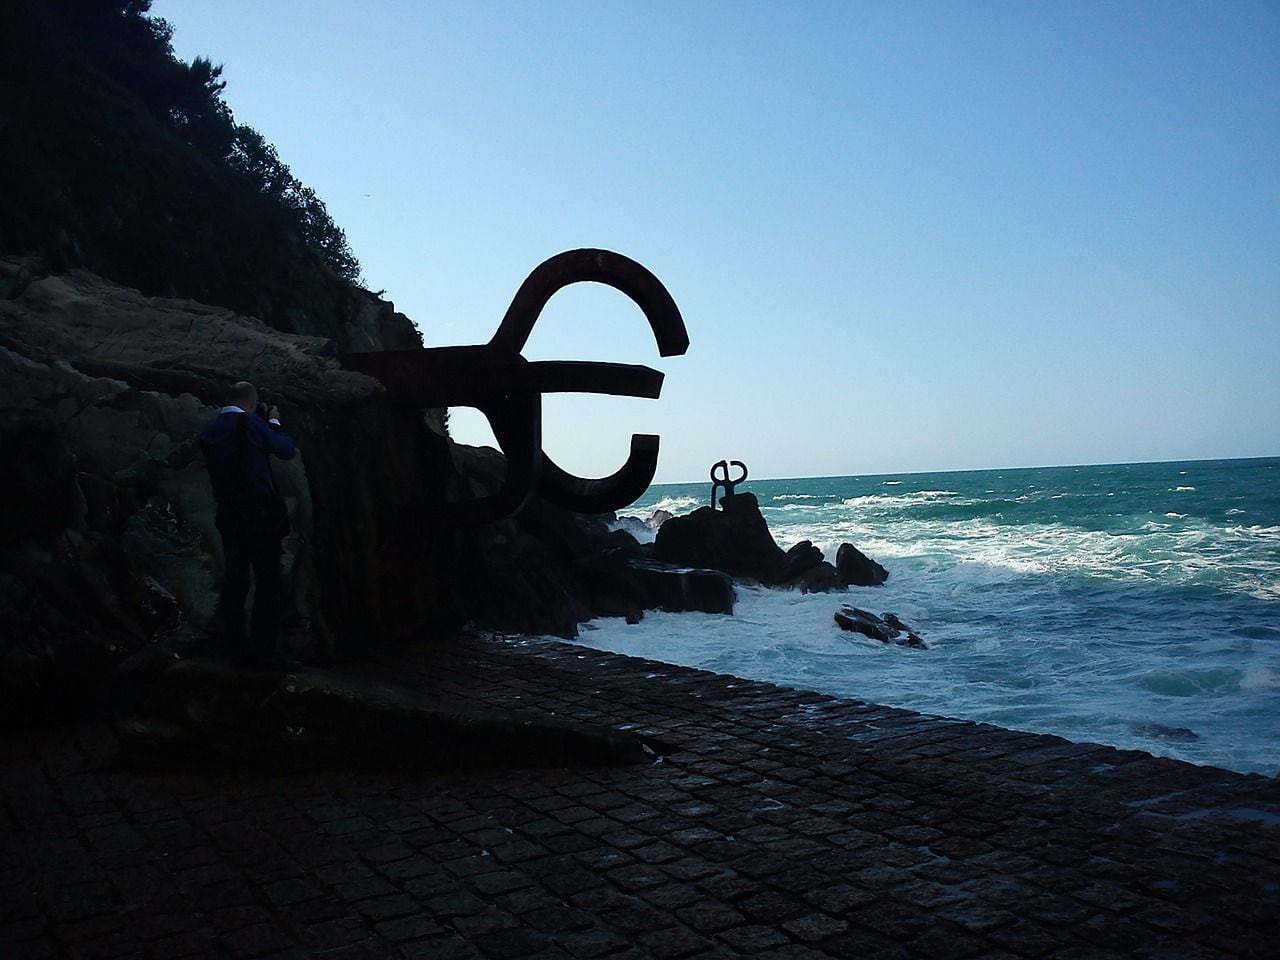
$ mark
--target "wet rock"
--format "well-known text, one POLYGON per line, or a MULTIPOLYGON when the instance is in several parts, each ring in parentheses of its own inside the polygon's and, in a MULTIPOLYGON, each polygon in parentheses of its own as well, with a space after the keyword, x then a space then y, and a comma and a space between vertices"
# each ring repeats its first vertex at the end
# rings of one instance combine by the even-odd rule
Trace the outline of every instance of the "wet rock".
POLYGON ((733 583, 730 577, 721 571, 703 568, 682 567, 650 560, 631 560, 629 566, 639 578, 647 606, 673 612, 695 611, 709 613, 732 614, 735 597, 733 583))
POLYGON ((783 582, 798 580, 811 569, 823 563, 825 559, 821 550, 816 547, 807 539, 796 544, 786 551, 783 557, 782 566, 778 574, 778 581, 783 582))
POLYGON ((805 540, 796 544, 785 553, 783 566, 778 576, 777 585, 787 589, 798 589, 805 593, 818 592, 829 592, 842 587, 838 581, 835 568, 825 560, 821 551, 809 541, 805 540))
POLYGON ((668 518, 659 528, 653 547, 654 559, 675 565, 722 570, 735 579, 808 592, 828 592, 852 584, 867 585, 882 584, 888 575, 884 568, 849 544, 842 544, 835 566, 826 561, 821 550, 809 541, 801 541, 784 552, 774 540, 753 493, 743 492, 721 498, 722 511, 704 506, 687 515, 668 518))
POLYGON ((1155 722, 1139 723, 1134 725, 1134 732, 1141 736, 1145 736, 1154 738, 1179 741, 1191 741, 1199 739, 1199 735, 1193 730, 1183 727, 1175 727, 1155 722))
POLYGON ((838 583, 848 586, 881 586, 888 578, 888 571, 878 563, 865 555, 852 544, 845 542, 838 548, 835 567, 838 583))
POLYGON ((878 641, 919 649, 927 649, 925 642, 910 628, 893 613, 885 613, 879 617, 867 611, 846 604, 834 616, 835 622, 844 630, 858 633, 878 641))
POLYGON ((773 539, 754 494, 740 493, 722 497, 722 511, 706 505, 686 515, 670 518, 659 528, 654 544, 654 559, 677 565, 721 570, 734 578, 768 584, 777 583, 785 562, 785 554, 773 539))

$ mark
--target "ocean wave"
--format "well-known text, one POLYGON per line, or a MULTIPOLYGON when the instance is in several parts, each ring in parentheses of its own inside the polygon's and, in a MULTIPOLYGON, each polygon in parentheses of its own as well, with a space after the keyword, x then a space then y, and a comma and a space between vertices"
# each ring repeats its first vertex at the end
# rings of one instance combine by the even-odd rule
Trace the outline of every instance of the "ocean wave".
POLYGON ((1196 492, 1197 488, 1194 486, 1178 486, 1174 488, 1174 492, 1196 492))
POLYGON ((647 509, 647 515, 662 510, 675 515, 686 513, 706 504, 701 498, 689 496, 669 496, 660 499, 647 509))
POLYGON ((607 524, 609 530, 614 532, 622 530, 630 534, 640 543, 652 543, 656 538, 657 528, 650 525, 647 521, 636 516, 620 515, 616 520, 607 524))
POLYGON ((1274 670, 1262 665, 1252 665, 1244 671, 1239 683, 1240 689, 1247 691, 1270 690, 1280 689, 1280 675, 1274 670))
MULTIPOLYGON (((854 507, 872 505, 886 505, 905 506, 959 498, 960 494, 954 491, 944 490, 923 490, 899 494, 871 494, 842 499, 840 502, 842 506, 854 507)), ((965 499, 965 502, 974 503, 983 502, 965 499)))

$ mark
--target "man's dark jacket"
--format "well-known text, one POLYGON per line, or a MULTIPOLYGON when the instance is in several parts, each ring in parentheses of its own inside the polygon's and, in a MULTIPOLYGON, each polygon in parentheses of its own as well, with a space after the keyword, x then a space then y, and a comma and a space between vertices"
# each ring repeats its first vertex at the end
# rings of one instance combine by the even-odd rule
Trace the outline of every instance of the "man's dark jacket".
POLYGON ((245 413, 236 408, 225 408, 220 414, 206 425, 198 437, 205 459, 217 502, 222 505, 259 497, 276 496, 277 492, 269 462, 270 455, 274 454, 284 460, 292 459, 295 453, 294 441, 277 425, 270 424, 257 415, 245 413), (242 420, 244 445, 243 463, 237 463, 237 449, 240 443, 242 420))

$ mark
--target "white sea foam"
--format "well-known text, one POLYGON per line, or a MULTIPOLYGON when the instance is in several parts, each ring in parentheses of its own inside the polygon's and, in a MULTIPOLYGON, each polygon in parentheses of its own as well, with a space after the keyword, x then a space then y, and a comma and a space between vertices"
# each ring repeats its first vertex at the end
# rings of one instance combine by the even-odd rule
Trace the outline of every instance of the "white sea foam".
POLYGON ((1280 690, 1280 675, 1274 669, 1261 665, 1253 665, 1246 669, 1239 683, 1240 689, 1249 691, 1266 690, 1280 690))
POLYGON ((859 507, 883 505, 900 507, 951 499, 961 497, 957 492, 946 490, 922 490, 897 494, 871 494, 848 498, 841 500, 842 505, 849 507, 859 507))
POLYGON ((630 534, 640 543, 651 543, 656 539, 657 527, 637 517, 631 516, 619 516, 616 521, 606 524, 611 531, 623 530, 630 534))
MULTIPOLYGON (((706 501, 692 496, 673 496, 662 498, 640 511, 630 508, 625 511, 626 516, 639 516, 643 518, 648 518, 658 511, 665 511, 674 515, 679 515, 690 512, 701 506, 706 505, 706 501)), ((619 511, 620 515, 624 515, 624 511, 619 511)))

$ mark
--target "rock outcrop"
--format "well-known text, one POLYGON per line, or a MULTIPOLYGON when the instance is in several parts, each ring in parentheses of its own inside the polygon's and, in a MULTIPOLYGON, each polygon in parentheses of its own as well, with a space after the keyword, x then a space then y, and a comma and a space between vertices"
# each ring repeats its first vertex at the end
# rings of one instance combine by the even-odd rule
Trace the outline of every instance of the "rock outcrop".
MULTIPOLYGON (((456 631, 469 621, 497 630, 573 636, 580 621, 602 614, 639 616, 645 595, 626 593, 633 579, 607 577, 608 567, 578 562, 618 547, 603 519, 584 519, 539 502, 514 519, 478 528, 447 528, 435 522, 450 501, 490 492, 506 469, 501 454, 453 445, 439 411, 421 411, 392 403, 378 381, 341 368, 333 338, 282 333, 250 317, 187 300, 150 298, 81 270, 50 276, 36 260, 0 259, 0 443, 6 455, 0 490, 6 501, 0 535, 0 723, 33 718, 47 706, 81 710, 99 696, 112 669, 152 643, 193 656, 217 650, 217 589, 222 565, 212 495, 194 436, 216 412, 228 383, 249 378, 279 407, 300 455, 273 468, 291 514, 293 531, 285 542, 286 640, 298 652, 323 660, 399 640, 430 640, 456 631)), ((400 345, 378 341, 376 324, 364 330, 370 348, 400 345)))
POLYGON ((850 543, 844 543, 838 548, 835 569, 837 579, 844 586, 881 586, 888 578, 888 571, 881 565, 864 554, 850 543))
POLYGON ((665 563, 703 567, 723 571, 738 580, 807 592, 826 592, 851 585, 881 585, 889 573, 850 544, 840 545, 836 566, 826 561, 821 550, 809 541, 801 541, 785 551, 778 546, 759 507, 758 499, 751 492, 728 494, 721 499, 721 511, 706 505, 689 514, 665 519, 659 528, 653 546, 653 557, 665 563))
POLYGON ((834 615, 835 622, 844 630, 858 633, 881 642, 919 649, 927 649, 925 642, 909 627, 893 613, 885 613, 880 617, 861 609, 846 605, 834 615))
POLYGON ((776 543, 761 512, 755 494, 741 493, 723 497, 721 511, 706 505, 688 514, 669 518, 659 527, 654 543, 654 558, 664 562, 722 570, 736 579, 769 584, 776 583, 784 567, 785 553, 776 543))

